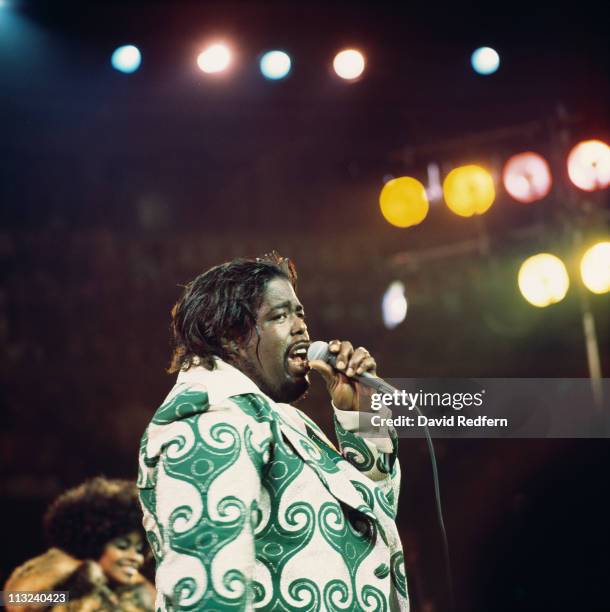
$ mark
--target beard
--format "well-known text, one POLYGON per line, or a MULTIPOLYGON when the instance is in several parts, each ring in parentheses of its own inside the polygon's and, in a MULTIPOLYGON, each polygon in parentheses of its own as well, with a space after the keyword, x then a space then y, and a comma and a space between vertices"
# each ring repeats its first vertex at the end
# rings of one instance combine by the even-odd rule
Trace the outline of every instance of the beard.
POLYGON ((254 382, 262 392, 276 402, 281 403, 292 403, 305 398, 307 394, 310 384, 307 375, 295 378, 285 378, 275 386, 267 381, 260 371, 250 362, 245 361, 238 364, 233 364, 254 382))
POLYGON ((308 378, 305 376, 294 380, 285 382, 277 393, 279 400, 271 396, 274 401, 282 403, 296 403, 306 398, 310 384, 308 378))

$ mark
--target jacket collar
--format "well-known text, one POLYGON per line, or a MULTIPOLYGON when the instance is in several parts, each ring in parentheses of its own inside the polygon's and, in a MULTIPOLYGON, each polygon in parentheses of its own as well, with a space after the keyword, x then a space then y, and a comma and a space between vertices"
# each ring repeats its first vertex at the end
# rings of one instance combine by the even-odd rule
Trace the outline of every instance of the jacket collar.
POLYGON ((232 396, 254 393, 264 396, 268 401, 273 402, 257 386, 254 382, 238 369, 219 358, 215 356, 214 361, 215 366, 214 370, 210 370, 200 365, 193 365, 187 370, 183 370, 179 372, 176 383, 178 385, 184 384, 188 385, 197 384, 205 385, 210 404, 217 404, 232 396))

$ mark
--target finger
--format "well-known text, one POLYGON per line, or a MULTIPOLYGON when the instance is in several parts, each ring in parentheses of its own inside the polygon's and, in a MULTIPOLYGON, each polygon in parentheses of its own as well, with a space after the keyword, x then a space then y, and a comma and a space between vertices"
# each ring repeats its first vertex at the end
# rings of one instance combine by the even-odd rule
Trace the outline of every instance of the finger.
POLYGON ((341 341, 336 339, 328 342, 329 351, 334 354, 338 353, 341 347, 341 341))
POLYGON ((368 351, 363 347, 359 347, 355 349, 349 361, 348 366, 346 371, 346 375, 351 376, 357 373, 359 374, 365 370, 358 371, 365 359, 371 356, 368 351))
POLYGON ((310 360, 309 363, 310 368, 320 374, 328 386, 329 385, 334 382, 335 373, 332 367, 327 363, 323 361, 319 360, 310 360))
POLYGON ((353 352, 353 348, 352 344, 348 341, 342 341, 340 349, 337 355, 336 364, 337 369, 341 370, 345 370, 353 352))
POLYGON ((365 372, 376 375, 376 362, 374 358, 370 355, 365 358, 357 369, 355 373, 359 375, 365 372))

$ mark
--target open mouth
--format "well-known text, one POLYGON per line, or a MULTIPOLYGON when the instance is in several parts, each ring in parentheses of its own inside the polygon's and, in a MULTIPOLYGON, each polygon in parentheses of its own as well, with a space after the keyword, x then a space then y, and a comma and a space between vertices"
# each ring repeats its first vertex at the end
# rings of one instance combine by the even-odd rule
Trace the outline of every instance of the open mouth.
POLYGON ((309 342, 299 342, 290 347, 286 359, 288 372, 293 376, 303 376, 310 370, 307 359, 307 350, 309 346, 309 342))

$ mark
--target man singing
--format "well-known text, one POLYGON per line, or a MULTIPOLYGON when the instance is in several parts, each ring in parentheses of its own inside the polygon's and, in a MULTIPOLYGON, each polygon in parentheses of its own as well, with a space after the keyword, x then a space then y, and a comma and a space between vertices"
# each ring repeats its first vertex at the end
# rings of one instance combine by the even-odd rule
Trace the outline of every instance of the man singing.
POLYGON ((364 348, 354 349, 348 341, 332 340, 328 347, 336 356, 336 369, 321 361, 307 361, 308 335, 304 310, 295 293, 296 273, 291 261, 273 255, 258 259, 239 259, 212 268, 189 283, 173 311, 174 352, 170 372, 178 372, 176 384, 151 421, 141 441, 138 482, 146 532, 156 559, 157 610, 325 610, 376 611, 409 609, 402 548, 395 523, 400 477, 396 437, 368 440, 358 435, 359 382, 353 377, 364 372, 375 374, 376 362, 364 348), (323 376, 331 399, 339 451, 312 420, 292 405, 307 392, 310 368, 323 376))

